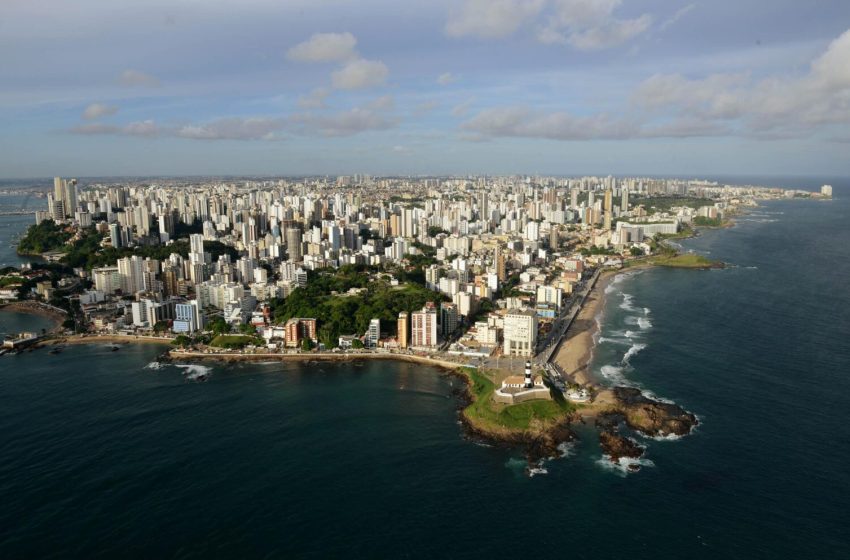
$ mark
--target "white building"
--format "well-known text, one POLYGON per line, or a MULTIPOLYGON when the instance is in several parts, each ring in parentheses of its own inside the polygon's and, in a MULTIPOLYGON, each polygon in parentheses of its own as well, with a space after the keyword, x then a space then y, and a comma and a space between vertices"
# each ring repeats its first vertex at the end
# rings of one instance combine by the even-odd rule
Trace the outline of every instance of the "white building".
POLYGON ((531 311, 512 309, 506 314, 504 319, 503 338, 503 351, 504 355, 532 356, 535 350, 537 334, 537 318, 535 313, 531 311))
POLYGON ((437 346, 438 336, 438 327, 437 329, 438 317, 436 307, 433 302, 428 302, 420 311, 411 313, 411 346, 415 348, 433 348, 437 346))

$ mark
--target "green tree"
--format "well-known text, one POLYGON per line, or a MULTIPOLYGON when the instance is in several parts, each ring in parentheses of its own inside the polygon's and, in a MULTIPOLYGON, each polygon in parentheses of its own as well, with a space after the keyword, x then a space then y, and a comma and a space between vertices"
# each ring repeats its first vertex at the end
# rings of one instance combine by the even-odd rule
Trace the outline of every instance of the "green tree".
POLYGON ((301 345, 301 349, 308 352, 312 350, 313 346, 312 340, 309 338, 305 337, 302 341, 301 345))
POLYGON ((351 347, 355 349, 360 349, 364 348, 364 346, 363 342, 359 339, 356 338, 352 340, 351 347))

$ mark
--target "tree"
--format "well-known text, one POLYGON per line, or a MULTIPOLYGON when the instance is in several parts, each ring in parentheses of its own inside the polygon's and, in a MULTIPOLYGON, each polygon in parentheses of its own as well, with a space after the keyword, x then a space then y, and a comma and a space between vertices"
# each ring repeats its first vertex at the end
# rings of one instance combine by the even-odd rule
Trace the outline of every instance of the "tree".
POLYGON ((190 345, 193 341, 186 335, 180 333, 172 342, 173 345, 181 347, 186 347, 190 345))
POLYGON ((630 248, 630 251, 631 255, 636 257, 639 256, 644 256, 644 253, 645 254, 643 249, 639 247, 634 246, 630 248))
POLYGON ((363 342, 359 339, 356 338, 352 340, 351 347, 355 349, 360 349, 364 348, 364 346, 363 342))
POLYGON ((305 337, 302 341, 301 345, 301 349, 308 352, 312 350, 313 346, 312 340, 309 338, 305 337))
POLYGON ((169 321, 165 320, 161 321, 159 321, 154 325, 153 329, 155 333, 162 333, 168 330, 170 326, 169 321))
POLYGON ((229 333, 231 329, 229 324, 222 317, 218 316, 213 318, 209 326, 209 330, 213 332, 213 334, 218 335, 229 333))

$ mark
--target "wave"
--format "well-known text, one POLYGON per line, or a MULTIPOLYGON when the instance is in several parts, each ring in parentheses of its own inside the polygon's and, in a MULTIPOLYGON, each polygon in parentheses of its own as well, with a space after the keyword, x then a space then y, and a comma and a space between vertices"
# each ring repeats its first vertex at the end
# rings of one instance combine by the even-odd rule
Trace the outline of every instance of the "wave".
POLYGON ((600 374, 606 379, 615 384, 622 385, 629 385, 629 384, 624 375, 624 367, 613 365, 605 365, 600 368, 600 374))
POLYGON ((569 457, 575 453, 575 442, 570 441, 568 442, 563 442, 558 444, 557 448, 560 453, 560 457, 563 458, 569 457))
POLYGON ((146 365, 144 369, 157 370, 159 370, 166 366, 162 363, 157 361, 153 361, 146 365))
POLYGON ((546 468, 542 467, 536 467, 532 468, 528 468, 528 475, 529 477, 533 477, 537 475, 543 475, 548 474, 548 470, 546 468))
POLYGON ((650 460, 645 458, 635 458, 621 457, 617 462, 613 462, 609 455, 604 455, 595 462, 605 470, 611 471, 625 477, 629 474, 636 472, 640 467, 655 467, 654 463, 650 460))
POLYGON ((212 368, 210 367, 197 364, 176 364, 174 366, 185 370, 183 374, 187 380, 200 380, 206 378, 212 372, 212 368))
POLYGON ((635 309, 632 304, 633 298, 632 294, 622 293, 623 298, 623 302, 619 305, 620 309, 627 311, 634 311, 635 309))
POLYGON ((623 365, 628 365, 631 358, 634 356, 646 347, 646 344, 638 343, 634 343, 628 350, 624 355, 622 361, 623 365))
POLYGON ((647 330, 651 328, 652 324, 650 320, 644 317, 641 317, 637 319, 637 323, 639 327, 643 330, 647 330))

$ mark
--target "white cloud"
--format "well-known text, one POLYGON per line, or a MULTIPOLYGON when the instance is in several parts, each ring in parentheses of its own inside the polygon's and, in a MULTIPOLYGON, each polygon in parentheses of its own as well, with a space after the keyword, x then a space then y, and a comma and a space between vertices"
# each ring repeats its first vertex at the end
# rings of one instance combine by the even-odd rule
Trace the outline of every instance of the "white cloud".
POLYGON ((331 75, 333 87, 337 89, 360 89, 378 86, 384 84, 389 73, 387 66, 381 61, 362 59, 358 59, 349 62, 339 70, 334 71, 331 75))
POLYGON ((102 123, 93 123, 75 126, 70 129, 71 133, 86 135, 104 135, 102 134, 133 136, 142 136, 151 137, 159 135, 161 131, 153 120, 140 121, 132 122, 122 126, 104 124, 102 123))
POLYGON ((391 109, 395 107, 395 101, 392 95, 385 95, 380 97, 379 97, 367 104, 367 108, 371 109, 380 110, 387 110, 391 109))
POLYGON ((451 112, 453 116, 458 117, 462 117, 467 115, 473 103, 473 100, 468 100, 453 107, 451 112))
POLYGON ((174 135, 184 138, 207 140, 271 140, 279 137, 275 133, 285 127, 287 123, 286 119, 278 117, 251 117, 245 118, 234 117, 218 119, 201 125, 188 125, 177 128, 174 135))
POLYGON ((349 60, 358 56, 355 50, 357 39, 349 32, 342 33, 315 33, 307 40, 287 50, 287 59, 302 62, 336 62, 349 60))
POLYGON ((673 25, 697 6, 694 2, 685 6, 676 11, 673 15, 659 25, 659 30, 661 31, 665 30, 673 25))
POLYGON ((502 107, 484 110, 460 126, 463 130, 487 137, 524 137, 563 140, 616 139, 630 138, 638 135, 639 127, 633 122, 612 118, 602 114, 585 117, 578 117, 565 112, 542 113, 533 111, 524 107, 502 107))
POLYGON ((440 105, 436 100, 429 100, 418 104, 414 109, 414 114, 418 116, 424 115, 432 111, 440 105))
POLYGON ((621 4, 623 0, 554 0, 545 25, 538 29, 537 39, 544 44, 568 44, 581 50, 595 50, 618 46, 647 31, 652 24, 652 16, 645 14, 633 19, 619 19, 614 16, 614 12, 621 4))
POLYGON ((406 155, 410 155, 414 152, 412 149, 406 146, 400 145, 396 145, 392 147, 392 152, 397 154, 406 155))
POLYGON ((643 82, 634 93, 633 102, 638 107, 651 112, 673 112, 681 117, 691 117, 716 122, 726 122, 735 125, 739 133, 768 138, 779 138, 808 135, 820 127, 850 123, 850 30, 831 42, 824 53, 812 62, 806 74, 794 77, 771 77, 756 81, 746 74, 716 74, 700 79, 690 79, 678 74, 656 75, 643 82))
POLYGON ((628 20, 610 20, 601 25, 571 33, 566 40, 573 46, 581 50, 593 50, 610 48, 618 46, 634 38, 648 30, 652 22, 651 16, 645 14, 637 18, 628 20))
POLYGON ((118 107, 108 105, 100 103, 92 103, 85 108, 82 114, 82 117, 87 120, 94 120, 106 116, 113 115, 118 111, 118 107))
POLYGON ((527 23, 537 22, 536 38, 543 44, 568 44, 582 50, 610 48, 624 43, 648 30, 653 18, 647 13, 633 19, 617 19, 613 13, 621 4, 623 0, 465 0, 461 7, 450 11, 445 30, 449 36, 456 37, 500 38, 510 36, 527 23))
POLYGON ((118 79, 119 84, 128 87, 155 87, 160 85, 160 81, 155 77, 149 74, 135 70, 129 69, 122 72, 118 79))
POLYGON ((356 107, 349 110, 327 115, 302 114, 292 116, 292 122, 298 126, 294 131, 301 134, 333 137, 354 135, 362 132, 376 130, 385 130, 396 126, 397 120, 386 116, 375 110, 367 108, 356 107))
POLYGON ((301 96, 298 100, 298 107, 305 109, 317 109, 326 107, 326 99, 331 92, 325 88, 316 88, 309 94, 305 96, 301 96))
POLYGON ((446 34, 452 37, 501 38, 515 33, 520 26, 537 16, 544 6, 546 0, 465 0, 460 8, 450 10, 449 17, 445 27, 446 34))
POLYGON ((445 86, 457 81, 458 77, 449 72, 445 72, 439 76, 436 81, 440 85, 445 86))

